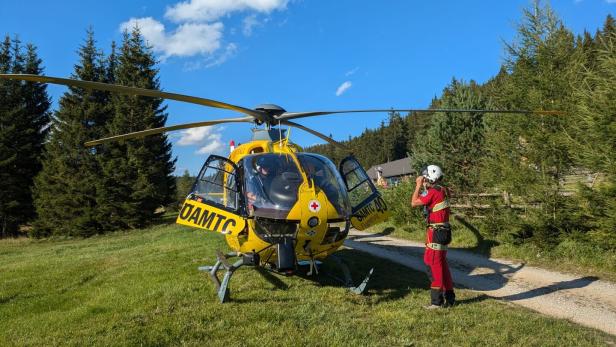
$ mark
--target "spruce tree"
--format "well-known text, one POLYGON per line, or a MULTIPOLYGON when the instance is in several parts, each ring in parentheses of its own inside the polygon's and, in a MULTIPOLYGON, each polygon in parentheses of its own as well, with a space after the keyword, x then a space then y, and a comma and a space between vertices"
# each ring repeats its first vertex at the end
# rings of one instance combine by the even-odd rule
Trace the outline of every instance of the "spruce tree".
POLYGON ((384 147, 387 149, 387 153, 386 157, 387 161, 394 161, 406 157, 407 149, 406 144, 407 146, 408 131, 406 123, 398 112, 389 112, 389 123, 387 128, 382 132, 384 133, 383 140, 384 147))
MULTIPOLYGON (((175 201, 175 179, 172 175, 175 161, 171 155, 171 145, 164 134, 110 143, 101 146, 99 160, 102 170, 101 184, 105 187, 97 197, 99 208, 99 219, 105 229, 134 228, 143 226, 156 217, 155 211, 160 207, 175 201)), ((139 29, 135 27, 130 34, 125 31, 114 73, 115 84, 151 89, 161 89, 157 75, 158 71, 151 47, 146 45, 139 29)), ((121 94, 112 94, 113 116, 107 127, 107 132, 114 135, 164 126, 167 118, 162 99, 121 94)))
MULTIPOLYGON (((47 125, 49 118, 50 99, 46 91, 46 86, 38 83, 2 80, 0 84, 0 192, 0 236, 16 235, 19 225, 31 221, 35 215, 32 200, 32 188, 34 176, 40 171, 42 149, 46 134, 47 125)), ((0 50, 0 73, 23 73, 38 74, 42 73, 42 61, 38 58, 35 47, 31 44, 27 45, 25 55, 18 39, 11 40, 7 35, 0 50)))
POLYGON ((405 118, 406 125, 407 131, 407 137, 406 142, 407 154, 412 154, 414 149, 424 137, 430 125, 431 120, 431 116, 424 113, 413 112, 408 114, 405 118))
POLYGON ((616 246, 616 83, 616 31, 607 36, 599 36, 599 48, 596 53, 597 57, 596 69, 587 69, 582 82, 575 88, 575 97, 578 101, 575 110, 574 135, 571 139, 577 164, 603 177, 602 183, 596 185, 590 188, 581 187, 582 207, 588 206, 585 212, 594 230, 591 235, 601 247, 614 250, 616 246))
MULTIPOLYGON (((534 204, 540 208, 528 210, 532 218, 527 219, 526 234, 540 245, 559 243, 559 235, 569 232, 576 228, 566 207, 567 202, 561 193, 561 180, 571 167, 572 160, 565 134, 571 123, 565 116, 531 115, 510 116, 485 116, 487 131, 486 147, 488 152, 483 166, 484 182, 522 197, 525 202, 534 204)), ((574 101, 572 97, 572 85, 578 71, 575 67, 577 51, 574 38, 548 6, 541 7, 536 0, 532 8, 524 10, 524 19, 518 29, 518 38, 507 46, 508 55, 507 66, 508 74, 500 89, 490 96, 497 107, 512 109, 545 110, 571 110, 574 101)))
MULTIPOLYGON (((441 166, 446 174, 447 183, 455 190, 459 192, 479 190, 479 165, 484 153, 483 143, 484 139, 483 113, 438 113, 433 116, 431 125, 426 134, 420 141, 416 142, 416 146, 413 151, 413 163, 419 170, 423 165, 434 164, 441 166)), ((444 90, 443 95, 438 104, 441 108, 460 109, 483 109, 487 108, 487 102, 480 92, 478 87, 473 81, 469 84, 455 80, 444 90)))
MULTIPOLYGON (((102 231, 101 227, 97 220, 97 183, 100 178, 100 170, 96 157, 97 149, 85 148, 84 142, 101 137, 103 127, 109 114, 109 96, 107 92, 71 87, 59 100, 59 109, 55 112, 52 122, 50 138, 46 146, 46 153, 43 163, 43 169, 35 181, 35 204, 38 216, 34 231, 35 236, 59 235, 82 236, 89 236, 102 231)), ((89 30, 85 41, 79 50, 80 61, 75 66, 71 78, 92 81, 106 82, 105 69, 101 52, 96 48, 93 31, 89 30)))

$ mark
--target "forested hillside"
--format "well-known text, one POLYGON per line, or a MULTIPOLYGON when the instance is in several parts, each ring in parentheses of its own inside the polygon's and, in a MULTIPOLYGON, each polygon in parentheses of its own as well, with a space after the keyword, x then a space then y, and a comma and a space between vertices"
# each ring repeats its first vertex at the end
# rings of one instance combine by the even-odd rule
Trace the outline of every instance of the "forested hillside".
MULTIPOLYGON (((23 83, 12 81, 0 81, 0 237, 15 235, 19 226, 35 218, 31 188, 35 177, 41 168, 41 155, 43 151, 43 144, 49 131, 48 124, 50 120, 50 106, 51 102, 44 85, 32 83, 23 83)), ((36 47, 31 44, 24 45, 18 38, 12 39, 6 35, 0 47, 0 73, 20 73, 39 74, 43 72, 42 62, 37 53, 36 47)))
MULTIPOLYGON (((444 168, 447 183, 458 196, 468 193, 487 192, 510 194, 518 205, 528 207, 522 216, 510 209, 494 210, 484 222, 493 232, 513 235, 516 242, 531 240, 544 248, 574 237, 602 249, 616 249, 616 22, 612 16, 607 17, 602 28, 594 33, 573 34, 548 6, 541 7, 537 1, 534 6, 525 10, 523 20, 518 26, 516 39, 505 44, 505 60, 499 72, 484 84, 454 79, 432 103, 432 108, 555 110, 563 113, 558 115, 491 114, 487 113, 456 114, 450 113, 390 115, 389 122, 374 130, 367 129, 362 135, 344 142, 365 167, 411 155, 416 170, 428 163, 437 164, 444 168), (564 178, 580 172, 578 184, 564 178), (564 189, 575 190, 575 194, 565 194, 564 189), (587 175, 592 178, 591 184, 585 184, 587 175)), ((307 149, 339 159, 345 154, 327 145, 319 145, 307 149)), ((398 211, 409 208, 403 194, 394 195, 393 204, 400 204, 398 211)))

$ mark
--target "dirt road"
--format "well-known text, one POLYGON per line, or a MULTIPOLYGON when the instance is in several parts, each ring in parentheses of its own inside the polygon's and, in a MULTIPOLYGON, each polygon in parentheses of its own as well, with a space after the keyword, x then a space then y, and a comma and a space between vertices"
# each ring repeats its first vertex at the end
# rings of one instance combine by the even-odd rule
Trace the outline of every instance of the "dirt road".
MULTIPOLYGON (((456 285, 484 293, 490 297, 515 303, 542 313, 601 330, 616 336, 616 284, 599 280, 595 277, 570 275, 528 266, 505 260, 484 257, 463 251, 453 249, 448 251, 448 259, 456 285)), ((352 230, 345 243, 347 247, 359 250, 384 258, 420 271, 424 271, 423 257, 424 245, 418 242, 397 239, 379 234, 373 234, 352 230)))

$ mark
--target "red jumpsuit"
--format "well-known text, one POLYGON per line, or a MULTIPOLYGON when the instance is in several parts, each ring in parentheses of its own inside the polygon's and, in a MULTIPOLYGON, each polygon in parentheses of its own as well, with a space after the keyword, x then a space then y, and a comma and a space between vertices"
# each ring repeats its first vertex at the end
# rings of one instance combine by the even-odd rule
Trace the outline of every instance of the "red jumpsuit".
MULTIPOLYGON (((447 198, 446 188, 440 186, 436 186, 428 189, 426 193, 421 195, 419 198, 428 209, 428 213, 427 220, 429 225, 426 235, 426 246, 424 256, 424 261, 427 266, 431 284, 431 300, 433 305, 442 305, 446 303, 453 306, 455 299, 452 277, 446 259, 447 249, 446 245, 437 242, 435 235, 436 226, 449 223, 449 218, 450 210, 447 198)), ((449 241, 451 237, 449 234, 449 241)))

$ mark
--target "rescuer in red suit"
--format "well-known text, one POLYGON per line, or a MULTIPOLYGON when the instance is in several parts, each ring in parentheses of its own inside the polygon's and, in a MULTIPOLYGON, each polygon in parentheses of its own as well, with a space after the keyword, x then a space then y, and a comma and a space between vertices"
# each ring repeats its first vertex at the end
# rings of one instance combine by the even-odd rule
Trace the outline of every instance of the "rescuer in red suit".
POLYGON ((431 283, 431 304, 425 308, 430 309, 451 306, 455 304, 455 296, 452 278, 446 259, 447 246, 451 241, 451 228, 449 222, 450 211, 448 197, 448 189, 440 184, 443 176, 441 168, 435 165, 429 165, 422 171, 422 175, 416 178, 416 186, 411 199, 412 207, 424 206, 424 212, 428 226, 426 234, 426 246, 424 256, 424 261, 427 266, 429 276, 431 283))

